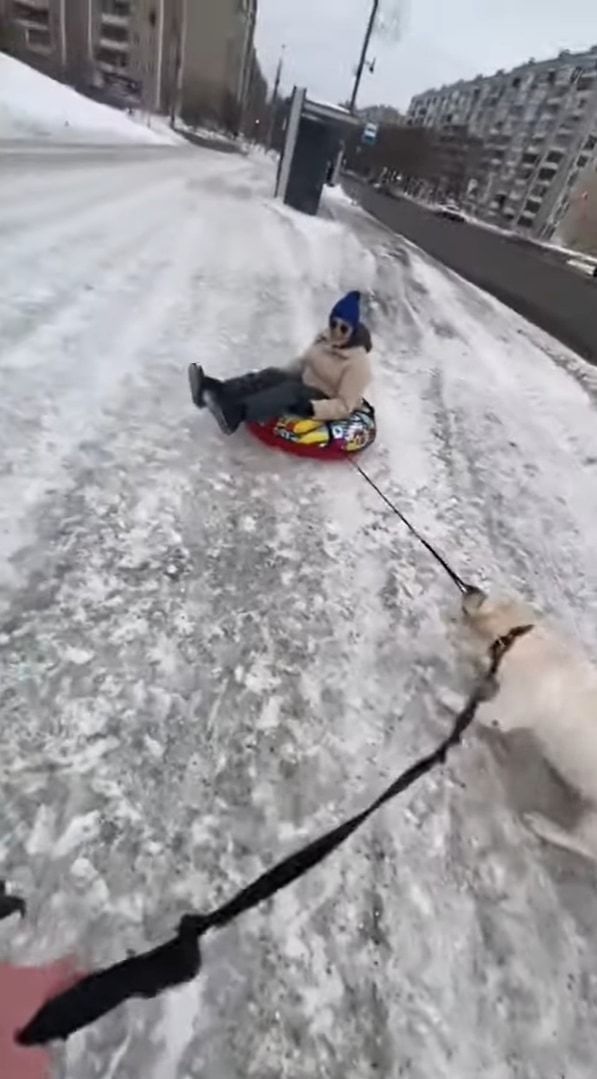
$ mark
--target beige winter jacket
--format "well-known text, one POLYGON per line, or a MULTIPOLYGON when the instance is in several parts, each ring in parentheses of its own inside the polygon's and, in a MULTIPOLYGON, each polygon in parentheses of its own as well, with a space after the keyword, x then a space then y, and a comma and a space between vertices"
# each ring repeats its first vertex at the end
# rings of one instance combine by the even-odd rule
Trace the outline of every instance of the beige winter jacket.
POLYGON ((327 400, 314 400, 313 404, 315 417, 324 421, 346 419, 362 403, 363 395, 372 377, 370 360, 365 346, 360 344, 347 348, 337 348, 331 342, 327 331, 317 337, 314 343, 303 355, 297 363, 305 384, 326 394, 327 400))

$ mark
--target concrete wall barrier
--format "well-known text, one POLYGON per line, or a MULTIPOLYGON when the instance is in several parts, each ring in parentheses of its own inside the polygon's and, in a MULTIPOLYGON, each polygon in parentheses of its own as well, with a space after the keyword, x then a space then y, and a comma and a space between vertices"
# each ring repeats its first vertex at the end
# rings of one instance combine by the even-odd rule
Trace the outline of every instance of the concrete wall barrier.
POLYGON ((372 215, 475 284, 481 287, 593 363, 597 363, 597 279, 582 276, 563 264, 562 256, 519 238, 508 238, 482 227, 449 221, 409 200, 386 195, 359 181, 350 179, 345 181, 346 190, 372 215))

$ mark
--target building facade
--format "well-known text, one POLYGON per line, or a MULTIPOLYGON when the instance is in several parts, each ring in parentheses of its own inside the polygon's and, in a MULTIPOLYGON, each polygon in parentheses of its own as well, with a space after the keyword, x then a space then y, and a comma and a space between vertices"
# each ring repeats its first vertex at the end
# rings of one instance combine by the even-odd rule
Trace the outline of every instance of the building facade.
POLYGON ((225 123, 229 113, 241 111, 248 91, 258 0, 0 0, 4 45, 10 53, 48 74, 102 99, 158 112, 169 112, 176 106, 195 117, 225 123))
POLYGON ((597 256, 597 172, 593 166, 587 166, 580 178, 568 201, 566 208, 558 225, 554 238, 559 243, 566 247, 573 248, 593 256, 597 256))
POLYGON ((45 73, 57 76, 66 69, 67 61, 66 30, 66 0, 0 0, 0 13, 2 33, 2 47, 45 73))
POLYGON ((191 122, 224 122, 228 127, 239 128, 243 106, 247 99, 254 54, 253 47, 257 10, 257 0, 213 0, 209 3, 196 0, 186 0, 183 33, 181 99, 183 116, 191 122))
POLYGON ((483 148, 474 173, 469 177, 467 206, 483 217, 546 239, 554 234, 566 213, 580 174, 597 159, 597 50, 596 46, 582 53, 561 52, 555 59, 540 62, 530 61, 509 72, 499 71, 494 75, 428 91, 413 98, 406 119, 410 125, 434 128, 459 127, 483 143, 483 148))
MULTIPOLYGON (((172 0, 92 0, 87 5, 86 33, 87 43, 87 63, 86 84, 115 98, 121 98, 137 104, 149 111, 167 111, 170 106, 175 75, 171 61, 171 38, 177 24, 178 4, 172 0)), ((73 24, 67 19, 67 27, 73 24)))

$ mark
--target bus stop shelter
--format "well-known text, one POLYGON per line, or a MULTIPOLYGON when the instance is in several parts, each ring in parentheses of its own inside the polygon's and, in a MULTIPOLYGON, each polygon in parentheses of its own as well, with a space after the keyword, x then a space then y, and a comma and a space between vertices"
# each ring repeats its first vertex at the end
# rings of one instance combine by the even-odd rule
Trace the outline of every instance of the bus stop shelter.
POLYGON ((324 185, 334 170, 339 153, 350 130, 362 126, 361 120, 342 107, 331 105, 308 98, 305 88, 294 87, 286 130, 285 144, 281 157, 277 177, 276 196, 295 209, 308 214, 317 215, 324 185))

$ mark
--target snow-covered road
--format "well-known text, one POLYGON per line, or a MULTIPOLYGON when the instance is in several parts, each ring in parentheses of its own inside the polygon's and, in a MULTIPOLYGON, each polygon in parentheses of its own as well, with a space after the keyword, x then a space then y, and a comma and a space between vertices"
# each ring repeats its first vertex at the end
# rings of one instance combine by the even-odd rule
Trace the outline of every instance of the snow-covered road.
MULTIPOLYGON (((185 365, 195 358, 216 374, 285 361, 307 342, 342 289, 367 290, 376 348, 380 437, 363 464, 468 577, 520 589, 546 607, 592 648, 597 646, 597 433, 594 372, 540 332, 338 199, 332 220, 302 218, 270 201, 271 166, 261 160, 176 149, 10 156, 0 170, 0 706, 0 873, 30 900, 28 923, 0 926, 0 954, 23 963, 70 952, 97 966, 168 937, 183 911, 212 907, 276 858, 362 803, 445 732, 471 676, 459 655, 455 590, 349 467, 304 463, 267 451, 242 433, 228 441, 189 404, 185 365)), ((74 1039, 56 1057, 56 1076, 76 1079, 590 1079, 597 1052, 597 875, 588 865, 540 847, 521 825, 518 810, 563 797, 524 739, 506 747, 475 730, 447 768, 385 811, 329 863, 236 926, 207 940, 202 979, 155 1002, 136 1002, 74 1039)))

